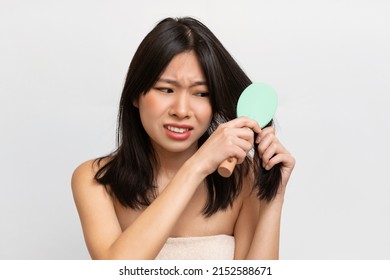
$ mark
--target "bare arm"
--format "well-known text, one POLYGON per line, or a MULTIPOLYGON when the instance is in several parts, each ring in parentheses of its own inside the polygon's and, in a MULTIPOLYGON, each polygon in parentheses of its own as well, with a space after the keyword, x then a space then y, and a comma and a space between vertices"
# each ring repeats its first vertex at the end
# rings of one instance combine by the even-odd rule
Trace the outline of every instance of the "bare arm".
POLYGON ((262 130, 257 141, 259 144, 258 149, 266 169, 270 169, 278 163, 282 163, 282 178, 277 195, 273 200, 269 202, 262 200, 260 201, 252 191, 245 201, 239 216, 235 231, 237 234, 238 241, 236 251, 236 258, 255 259, 279 259, 279 250, 280 230, 282 209, 283 205, 286 186, 292 171, 295 165, 295 160, 281 144, 275 136, 273 128, 269 127, 262 130))
POLYGON ((259 218, 251 245, 247 255, 245 259, 279 259, 279 252, 280 230, 281 221, 282 203, 274 201, 270 203, 261 200, 259 210, 259 218))
POLYGON ((284 147, 275 136, 275 131, 273 127, 268 127, 263 129, 256 140, 257 143, 259 143, 258 148, 264 167, 268 170, 272 168, 277 164, 281 163, 282 165, 281 171, 282 175, 281 183, 276 196, 271 202, 260 201, 259 214, 259 219, 251 246, 246 259, 279 259, 279 251, 280 229, 282 209, 283 205, 286 187, 291 174, 295 165, 295 160, 289 152, 284 147))
POLYGON ((72 178, 72 188, 76 205, 78 210, 85 238, 91 257, 95 259, 154 259, 157 255, 166 241, 180 216, 183 212, 198 187, 207 175, 215 171, 220 163, 228 157, 237 157, 242 163, 253 142, 253 133, 245 127, 257 126, 252 120, 241 118, 222 125, 178 171, 162 192, 158 196, 126 230, 122 231, 117 218, 111 197, 106 193, 105 189, 94 180, 95 170, 91 161, 78 167, 75 171, 72 178))
POLYGON ((117 218, 115 212, 112 200, 103 187, 93 180, 94 173, 92 169, 91 162, 87 162, 75 170, 72 180, 72 188, 76 204, 79 214, 88 248, 93 259, 154 259, 160 251, 176 222, 190 200, 193 194, 203 179, 195 167, 189 162, 184 165, 169 184, 153 202, 126 230, 122 232, 117 218))

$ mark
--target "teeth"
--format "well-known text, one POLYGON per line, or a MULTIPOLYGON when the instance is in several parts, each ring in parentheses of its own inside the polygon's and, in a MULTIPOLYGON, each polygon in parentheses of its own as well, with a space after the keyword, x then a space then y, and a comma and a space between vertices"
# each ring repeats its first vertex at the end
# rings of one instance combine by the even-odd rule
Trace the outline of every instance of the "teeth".
POLYGON ((189 129, 187 128, 179 128, 171 126, 167 126, 167 129, 173 132, 178 133, 183 133, 189 131, 189 129))

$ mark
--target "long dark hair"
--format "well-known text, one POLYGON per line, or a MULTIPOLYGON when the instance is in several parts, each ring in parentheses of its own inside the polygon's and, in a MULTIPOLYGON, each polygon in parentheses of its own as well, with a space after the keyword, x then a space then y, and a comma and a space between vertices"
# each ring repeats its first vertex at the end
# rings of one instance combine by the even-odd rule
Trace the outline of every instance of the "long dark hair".
MULTIPOLYGON (((236 112, 235 108, 240 94, 251 82, 247 76, 211 31, 204 25, 195 19, 186 17, 177 19, 167 18, 158 23, 154 29, 144 38, 137 50, 130 65, 121 97, 118 117, 117 148, 112 154, 98 159, 99 163, 104 159, 109 159, 96 173, 95 178, 99 183, 105 186, 108 192, 124 206, 137 209, 150 205, 151 201, 157 196, 156 175, 158 171, 158 162, 149 138, 141 123, 139 111, 133 104, 141 94, 145 94, 150 90, 166 67, 175 55, 188 51, 195 51, 204 72, 210 94, 212 108, 214 116, 210 128, 198 141, 199 147, 203 144, 220 123, 236 118, 236 112)), ((248 173, 252 166, 255 173, 255 180, 254 187, 258 187, 258 194, 260 198, 270 200, 275 196, 280 179, 280 168, 274 168, 270 171, 265 171, 262 167, 260 158, 256 154, 253 160, 248 157, 241 165, 236 167, 234 172, 230 178, 223 178, 216 172, 207 176, 206 180, 208 191, 208 197, 203 210, 204 215, 209 216, 232 205, 234 200, 242 189, 243 179, 248 173)))

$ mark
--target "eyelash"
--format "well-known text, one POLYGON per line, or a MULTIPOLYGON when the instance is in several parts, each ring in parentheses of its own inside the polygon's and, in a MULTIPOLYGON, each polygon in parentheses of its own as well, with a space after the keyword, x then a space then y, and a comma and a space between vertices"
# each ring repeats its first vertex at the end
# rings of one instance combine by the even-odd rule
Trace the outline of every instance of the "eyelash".
POLYGON ((173 93, 173 90, 169 88, 156 88, 156 89, 165 93, 173 93))
POLYGON ((207 92, 199 92, 201 93, 197 93, 196 95, 202 97, 209 97, 209 93, 207 92))
MULTIPOLYGON (((158 90, 168 94, 171 93, 173 93, 173 90, 170 88, 160 87, 162 88, 155 88, 158 90)), ((200 92, 195 94, 196 96, 205 97, 209 97, 209 93, 207 92, 200 92)))

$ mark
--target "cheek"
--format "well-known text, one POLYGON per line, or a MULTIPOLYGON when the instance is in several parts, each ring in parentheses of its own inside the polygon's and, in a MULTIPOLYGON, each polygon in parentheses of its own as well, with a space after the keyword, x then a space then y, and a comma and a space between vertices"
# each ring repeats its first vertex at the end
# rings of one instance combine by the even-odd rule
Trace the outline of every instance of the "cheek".
POLYGON ((207 123, 210 124, 212 120, 213 114, 211 106, 210 108, 205 115, 205 119, 207 119, 207 123))
POLYGON ((210 125, 213 115, 211 104, 202 104, 202 105, 198 107, 197 112, 198 110, 198 117, 201 122, 208 126, 210 125))
POLYGON ((152 94, 147 94, 140 97, 138 101, 138 107, 141 120, 143 126, 148 135, 150 136, 153 131, 154 124, 156 123, 155 120, 158 116, 161 105, 161 103, 159 107, 159 103, 156 98, 154 98, 152 94))
POLYGON ((153 122, 155 118, 159 117, 164 113, 166 105, 163 100, 154 94, 150 92, 145 95, 140 97, 138 102, 139 106, 138 106, 142 122, 153 122))
POLYGON ((152 94, 148 94, 140 96, 138 103, 140 111, 154 111, 158 109, 161 105, 157 98, 152 94))

